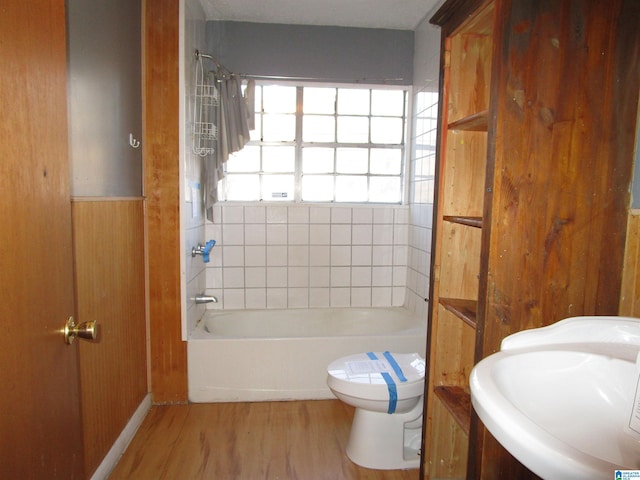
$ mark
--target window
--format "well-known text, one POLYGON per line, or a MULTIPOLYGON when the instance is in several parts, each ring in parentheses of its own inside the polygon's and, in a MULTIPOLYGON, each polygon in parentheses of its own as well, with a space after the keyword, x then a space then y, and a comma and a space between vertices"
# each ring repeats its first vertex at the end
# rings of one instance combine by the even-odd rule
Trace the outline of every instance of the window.
POLYGON ((403 196, 403 167, 405 146, 406 90, 390 88, 327 87, 257 84, 256 89, 256 129, 251 132, 251 141, 244 149, 231 156, 226 165, 226 176, 221 185, 221 199, 229 201, 275 201, 401 203, 403 196))

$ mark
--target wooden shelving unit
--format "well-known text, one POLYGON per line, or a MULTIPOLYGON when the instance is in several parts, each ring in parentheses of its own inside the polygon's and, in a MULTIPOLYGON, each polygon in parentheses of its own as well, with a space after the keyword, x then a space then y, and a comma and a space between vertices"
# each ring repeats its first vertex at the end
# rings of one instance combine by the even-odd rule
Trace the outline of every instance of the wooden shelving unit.
POLYGON ((627 59, 640 57, 640 31, 631 19, 640 17, 640 2, 588 2, 520 0, 447 0, 430 21, 442 28, 441 78, 427 352, 428 371, 425 389, 424 439, 421 474, 424 479, 463 478, 527 478, 536 476, 512 457, 490 434, 473 411, 469 385, 470 372, 477 362, 500 349, 501 339, 517 331, 547 325, 574 315, 618 315, 622 276, 622 269, 640 87, 640 67, 627 59))
POLYGON ((432 309, 430 315, 431 340, 430 359, 428 417, 436 417, 433 422, 427 424, 427 437, 439 437, 432 444, 429 460, 434 478, 447 477, 463 477, 466 473, 466 462, 461 462, 459 458, 466 458, 471 419, 471 402, 468 384, 468 376, 474 363, 479 287, 479 275, 482 237, 486 168, 492 45, 493 4, 489 2, 445 39, 444 74, 448 95, 442 102, 448 107, 442 111, 438 195, 437 201, 439 206, 436 216, 436 230, 440 233, 435 240, 434 269, 435 283, 432 287, 432 309))

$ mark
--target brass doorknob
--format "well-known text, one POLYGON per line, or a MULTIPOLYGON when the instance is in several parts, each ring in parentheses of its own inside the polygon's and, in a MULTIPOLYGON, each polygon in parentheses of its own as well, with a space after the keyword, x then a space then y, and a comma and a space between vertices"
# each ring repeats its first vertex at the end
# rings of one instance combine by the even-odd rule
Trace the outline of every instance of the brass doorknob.
POLYGON ((97 337, 97 321, 91 321, 83 322, 77 325, 76 325, 73 317, 71 316, 67 321, 64 330, 64 335, 65 343, 71 345, 76 337, 88 340, 95 340, 97 337))

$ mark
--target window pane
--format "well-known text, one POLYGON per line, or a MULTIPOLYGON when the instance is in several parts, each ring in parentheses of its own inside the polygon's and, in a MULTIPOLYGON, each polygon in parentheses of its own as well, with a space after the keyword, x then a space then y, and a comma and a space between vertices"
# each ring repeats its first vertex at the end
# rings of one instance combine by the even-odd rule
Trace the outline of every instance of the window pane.
POLYGON ((295 147, 291 146, 264 146, 262 152, 262 171, 267 172, 279 173, 282 172, 295 172, 295 147))
POLYGON ((263 87, 256 85, 255 90, 255 110, 256 112, 260 112, 262 107, 262 95, 263 87))
POLYGON ((263 141, 295 141, 295 115, 269 114, 265 114, 263 117, 263 141))
POLYGON ((263 111, 266 113, 296 113, 296 87, 288 86, 278 86, 271 85, 263 87, 263 111))
POLYGON ((335 120, 333 116, 322 116, 314 115, 312 116, 307 116, 303 117, 303 141, 308 142, 335 142, 335 120))
POLYGON ((225 178, 226 199, 232 201, 254 201, 259 200, 260 193, 259 178, 258 174, 253 175, 241 174, 228 174, 225 178))
POLYGON ((262 198, 266 201, 290 201, 294 200, 294 183, 295 179, 294 175, 263 175, 262 180, 262 198))
POLYGON ((336 179, 336 201, 343 202, 362 202, 367 201, 367 176, 338 176, 336 179))
POLYGON ((318 175, 304 175, 302 178, 301 193, 303 201, 333 201, 334 176, 318 175))
POLYGON ((302 149, 302 173, 334 173, 334 148, 322 148, 306 147, 302 149))
POLYGON ((256 86, 254 90, 254 96, 253 94, 254 103, 252 104, 248 102, 246 96, 247 84, 243 83, 241 86, 242 93, 245 99, 245 103, 249 111, 259 111, 261 103, 261 90, 259 86, 256 86))
POLYGON ((401 183, 399 177, 370 177, 369 194, 370 192, 369 200, 372 202, 397 203, 401 202, 401 183))
POLYGON ((403 120, 399 118, 393 118, 375 117, 371 119, 371 139, 372 143, 402 144, 402 134, 403 120))
POLYGON ((255 129, 250 132, 250 140, 255 141, 259 141, 262 137, 262 117, 261 113, 262 103, 262 87, 256 85, 255 92, 255 129))
POLYGON ((255 122, 255 128, 254 130, 250 130, 250 140, 253 141, 259 141, 262 137, 262 130, 261 119, 262 119, 261 115, 257 114, 256 113, 255 122))
POLYGON ((403 196, 403 147, 405 139, 405 126, 406 92, 384 87, 378 90, 359 85, 355 88, 326 85, 304 86, 258 84, 256 88, 256 128, 251 133, 251 144, 240 152, 233 154, 225 165, 226 177, 220 183, 220 197, 230 201, 257 201, 356 202, 401 203, 403 196), (300 97, 303 105, 297 104, 300 97))
POLYGON ((357 117, 345 116, 343 117, 338 117, 338 142, 351 143, 368 143, 369 139, 369 121, 368 117, 357 117))
POLYGON ((230 155, 225 167, 227 172, 258 172, 260 169, 260 147, 256 146, 246 146, 242 150, 230 155))
POLYGON ((375 174, 401 174, 401 149, 371 149, 370 156, 370 173, 375 174))
POLYGON ((403 116, 404 102, 404 92, 400 90, 372 90, 372 115, 397 116, 403 116))
POLYGON ((338 91, 338 114, 343 115, 369 115, 370 101, 370 90, 366 89, 356 89, 340 88, 338 91))
POLYGON ((339 173, 362 173, 366 174, 368 171, 368 149, 350 148, 337 148, 336 163, 336 171, 339 173))
POLYGON ((335 114, 336 88, 308 88, 304 88, 303 95, 303 112, 306 114, 310 113, 319 114, 335 114))

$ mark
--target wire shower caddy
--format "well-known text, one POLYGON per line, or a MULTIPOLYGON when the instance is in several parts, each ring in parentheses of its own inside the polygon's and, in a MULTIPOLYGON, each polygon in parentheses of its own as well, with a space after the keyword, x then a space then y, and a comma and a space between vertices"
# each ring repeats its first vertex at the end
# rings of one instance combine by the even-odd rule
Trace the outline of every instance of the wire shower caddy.
POLYGON ((215 85, 216 80, 212 71, 205 74, 202 57, 197 50, 196 52, 195 86, 192 131, 192 149, 195 155, 206 156, 215 152, 215 146, 217 138, 217 128, 214 122, 215 114, 215 109, 219 104, 219 95, 218 90, 215 85))

